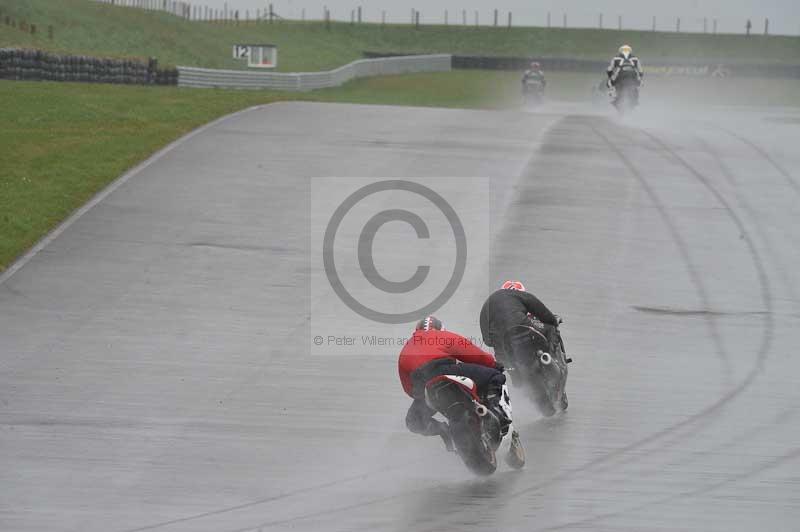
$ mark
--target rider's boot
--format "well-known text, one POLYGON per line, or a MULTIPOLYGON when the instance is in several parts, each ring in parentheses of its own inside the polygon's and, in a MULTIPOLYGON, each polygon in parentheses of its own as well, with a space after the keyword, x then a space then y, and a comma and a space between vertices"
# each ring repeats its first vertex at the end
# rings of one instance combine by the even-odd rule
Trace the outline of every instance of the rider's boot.
POLYGON ((445 422, 430 418, 429 417, 423 429, 415 431, 413 431, 426 436, 440 436, 442 439, 448 451, 455 451, 455 449, 449 425, 445 422))
POLYGON ((512 420, 509 414, 510 410, 507 399, 503 394, 507 394, 506 388, 502 385, 493 384, 489 386, 486 395, 486 406, 492 410, 497 415, 504 433, 507 428, 511 424, 512 420))
POLYGON ((490 408, 497 416, 500 420, 501 424, 507 426, 511 424, 511 418, 507 415, 506 410, 502 407, 505 403, 505 397, 503 397, 503 393, 505 393, 505 388, 502 384, 492 383, 489 386, 486 392, 486 406, 490 408))

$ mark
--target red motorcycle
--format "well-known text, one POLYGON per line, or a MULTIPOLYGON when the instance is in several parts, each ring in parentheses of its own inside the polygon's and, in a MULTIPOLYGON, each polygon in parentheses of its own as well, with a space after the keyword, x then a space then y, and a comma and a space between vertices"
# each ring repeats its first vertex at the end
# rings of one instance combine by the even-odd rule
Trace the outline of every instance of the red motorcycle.
POLYGON ((496 452, 506 436, 512 439, 512 451, 508 455, 506 461, 511 467, 519 469, 525 465, 525 455, 517 433, 508 434, 511 424, 511 410, 507 388, 504 384, 498 392, 500 397, 479 397, 476 383, 471 379, 463 376, 449 375, 440 375, 427 382, 425 389, 425 400, 429 407, 442 414, 448 421, 453 442, 457 452, 467 467, 476 474, 484 476, 491 475, 497 468, 496 452))

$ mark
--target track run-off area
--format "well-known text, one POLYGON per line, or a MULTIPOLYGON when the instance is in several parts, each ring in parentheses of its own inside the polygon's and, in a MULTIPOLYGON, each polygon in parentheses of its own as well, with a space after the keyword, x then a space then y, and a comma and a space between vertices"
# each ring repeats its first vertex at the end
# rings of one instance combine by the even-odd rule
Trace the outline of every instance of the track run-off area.
MULTIPOLYGON (((558 104, 525 113, 280 102, 231 115, 184 138, 124 176, 0 277, 0 531, 119 531, 398 530, 791 531, 800 518, 800 362, 795 354, 800 338, 800 155, 796 149, 800 112, 770 108, 641 109, 624 120, 598 107, 558 104), (358 315, 327 291, 318 248, 331 211, 353 184, 391 179, 425 183, 452 204, 464 223, 468 247, 466 271, 453 299, 436 312, 449 330, 479 338, 478 313, 485 297, 505 278, 519 279, 566 320, 562 328, 570 365, 568 412, 543 420, 512 386, 512 405, 529 461, 522 472, 502 467, 491 478, 475 478, 438 440, 409 434, 403 421, 409 402, 397 378, 397 347, 312 346, 315 335, 406 335, 412 324, 385 325, 358 315)), ((423 252, 431 268, 452 271, 452 246, 421 243, 407 226, 387 224, 374 235, 375 267, 391 279, 407 279, 423 252)), ((380 305, 374 286, 364 283, 354 250, 342 245, 339 275, 357 299, 380 305)), ((385 208, 398 198, 375 199, 385 208)))

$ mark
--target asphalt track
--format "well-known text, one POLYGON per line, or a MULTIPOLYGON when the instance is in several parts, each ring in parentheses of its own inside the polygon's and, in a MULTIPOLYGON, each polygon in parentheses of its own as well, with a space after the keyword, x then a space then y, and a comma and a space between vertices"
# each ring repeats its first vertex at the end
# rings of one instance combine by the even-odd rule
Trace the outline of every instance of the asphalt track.
MULTIPOLYGON (((193 135, 129 175, 0 280, 0 531, 42 531, 473 530, 796 530, 800 517, 800 369, 796 351, 800 338, 800 160, 797 115, 785 110, 724 110, 684 113, 646 109, 626 122, 594 109, 561 105, 529 114, 289 103, 239 113, 193 135), (569 412, 544 421, 519 397, 512 402, 530 461, 521 473, 501 468, 491 479, 474 478, 435 440, 407 434, 402 421, 408 401, 400 389, 392 356, 320 356, 310 352, 309 308, 337 303, 315 300, 307 280, 320 268, 309 259, 315 225, 308 204, 308 180, 311 176, 428 179, 438 176, 492 179, 490 253, 462 282, 459 304, 442 316, 453 328, 475 336, 479 306, 492 284, 507 276, 520 278, 567 320, 563 329, 572 364, 569 412)), ((336 326, 370 330, 370 323, 343 310, 336 326)), ((382 260, 408 272, 396 249, 382 260)), ((447 260, 433 253, 432 266, 447 260)))

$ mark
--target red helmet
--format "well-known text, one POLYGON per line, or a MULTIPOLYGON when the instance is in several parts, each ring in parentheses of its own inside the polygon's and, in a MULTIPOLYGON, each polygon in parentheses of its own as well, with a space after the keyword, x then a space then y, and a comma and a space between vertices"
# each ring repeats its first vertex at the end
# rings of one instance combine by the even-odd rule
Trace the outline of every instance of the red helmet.
POLYGON ((501 289, 512 290, 525 291, 525 287, 520 281, 514 280, 506 280, 502 285, 501 289))
POLYGON ((442 322, 435 317, 431 315, 426 317, 418 322, 416 325, 416 330, 422 330, 427 331, 434 330, 442 330, 442 322))
POLYGON ((541 68, 540 63, 535 61, 530 63, 530 68, 533 70, 540 70, 541 68))

